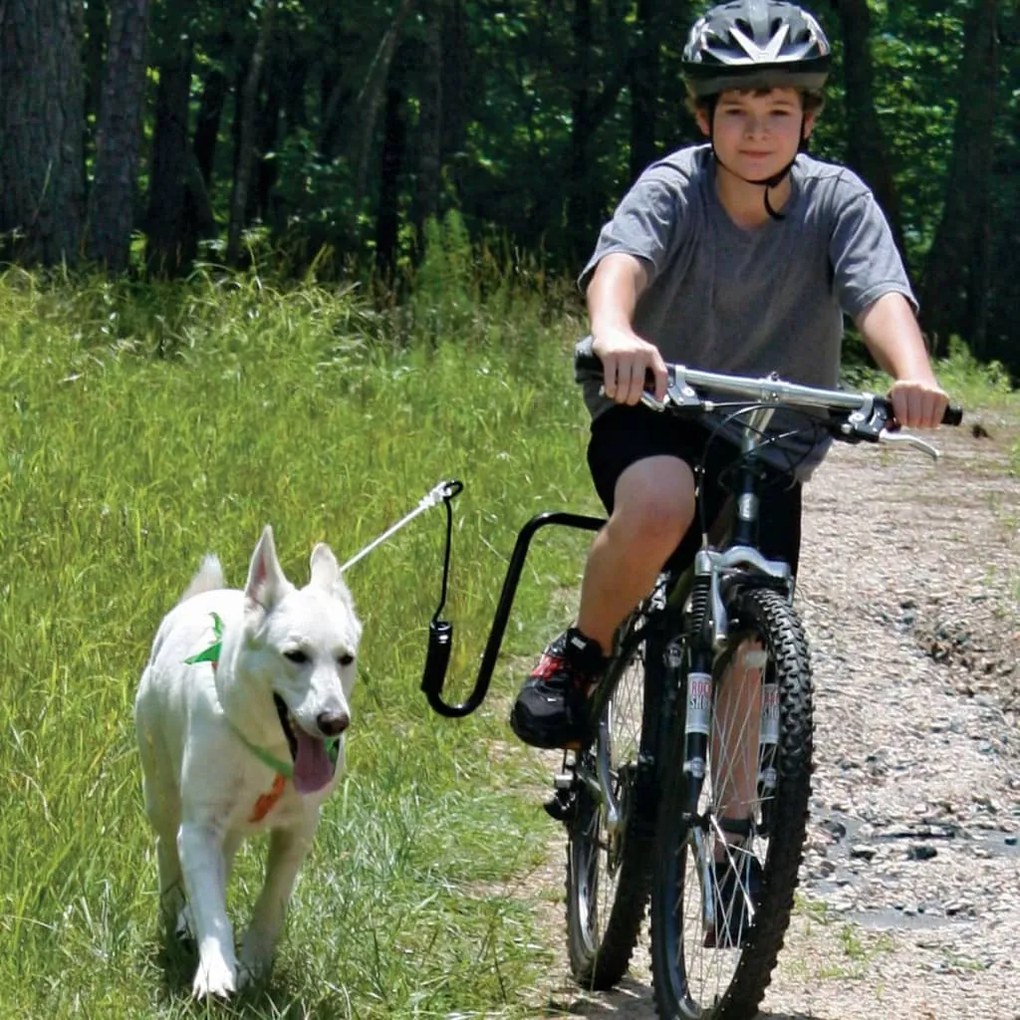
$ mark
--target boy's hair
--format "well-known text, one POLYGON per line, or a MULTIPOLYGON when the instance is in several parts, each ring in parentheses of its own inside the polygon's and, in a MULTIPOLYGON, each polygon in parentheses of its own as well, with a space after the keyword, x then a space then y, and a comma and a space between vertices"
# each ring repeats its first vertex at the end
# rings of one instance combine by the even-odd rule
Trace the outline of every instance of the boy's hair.
MULTIPOLYGON (((702 111, 711 122, 715 107, 721 94, 704 95, 698 96, 691 87, 687 87, 686 107, 693 115, 702 111)), ((822 90, 806 89, 795 89, 801 98, 803 113, 819 113, 825 105, 825 97, 822 90)), ((763 88, 757 88, 746 90, 734 90, 742 93, 747 92, 757 96, 768 94, 772 90, 763 88)))

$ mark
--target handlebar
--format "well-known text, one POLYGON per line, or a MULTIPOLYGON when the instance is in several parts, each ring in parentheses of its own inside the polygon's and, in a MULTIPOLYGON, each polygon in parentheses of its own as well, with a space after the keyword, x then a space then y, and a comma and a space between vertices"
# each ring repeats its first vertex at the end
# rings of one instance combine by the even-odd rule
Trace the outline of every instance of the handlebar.
MULTIPOLYGON (((695 370, 679 364, 667 363, 668 382, 665 401, 660 402, 650 393, 644 394, 643 403, 659 411, 690 409, 705 412, 714 410, 719 404, 706 393, 741 397, 760 405, 779 407, 825 410, 833 416, 828 429, 836 439, 851 443, 863 441, 910 445, 936 458, 940 455, 932 445, 909 433, 900 433, 896 427, 892 403, 889 398, 869 393, 817 388, 789 382, 774 375, 758 378, 695 370)), ((596 354, 579 351, 575 354, 575 368, 580 376, 602 377, 602 363, 596 354)), ((956 426, 962 422, 963 409, 951 404, 944 412, 942 424, 956 426)))

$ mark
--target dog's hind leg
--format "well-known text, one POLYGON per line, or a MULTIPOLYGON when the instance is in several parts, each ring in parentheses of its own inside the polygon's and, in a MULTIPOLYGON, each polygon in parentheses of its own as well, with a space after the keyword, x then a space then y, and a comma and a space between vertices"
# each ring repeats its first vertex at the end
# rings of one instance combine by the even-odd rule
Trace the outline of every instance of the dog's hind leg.
POLYGON ((242 982, 264 975, 270 970, 275 946, 282 926, 300 867, 307 854, 312 842, 317 822, 317 811, 308 824, 299 827, 274 829, 271 833, 264 885, 255 906, 250 926, 245 936, 240 959, 241 967, 240 978, 242 982))
POLYGON ((184 935, 189 933, 181 930, 185 900, 184 885, 177 845, 177 832, 180 820, 180 805, 172 779, 160 766, 160 761, 154 754, 148 742, 141 743, 143 768, 143 792, 147 816, 156 835, 156 846, 161 912, 168 930, 184 935))

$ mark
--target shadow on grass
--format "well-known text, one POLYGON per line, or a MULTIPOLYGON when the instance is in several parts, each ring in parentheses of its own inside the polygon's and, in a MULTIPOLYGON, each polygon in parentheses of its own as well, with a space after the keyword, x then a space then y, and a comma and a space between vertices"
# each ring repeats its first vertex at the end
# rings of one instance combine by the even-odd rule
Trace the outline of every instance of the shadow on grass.
POLYGON ((349 1020, 355 1014, 345 993, 337 987, 323 989, 310 993, 300 975, 293 975, 285 965, 277 965, 268 978, 253 982, 227 1000, 214 999, 199 1002, 192 997, 192 985, 198 962, 197 948, 193 940, 168 934, 152 944, 149 961, 161 976, 160 1015, 169 1018, 192 1017, 241 1018, 248 1020, 304 1020, 311 1016, 319 1020, 349 1020))

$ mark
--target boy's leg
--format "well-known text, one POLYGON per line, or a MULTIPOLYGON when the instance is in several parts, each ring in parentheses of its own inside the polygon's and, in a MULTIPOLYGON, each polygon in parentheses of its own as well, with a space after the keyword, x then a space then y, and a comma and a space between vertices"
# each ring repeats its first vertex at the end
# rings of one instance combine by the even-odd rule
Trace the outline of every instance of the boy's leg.
MULTIPOLYGON (((732 821, 744 821, 750 817, 757 798, 758 761, 762 687, 760 666, 762 647, 759 641, 746 641, 737 649, 720 680, 717 695, 712 753, 714 765, 713 778, 720 815, 732 821)), ((799 484, 788 484, 783 489, 778 482, 761 504, 759 526, 760 548, 765 557, 785 560, 796 574, 799 557, 801 525, 801 488, 799 484)), ((739 835, 735 832, 727 841, 739 843, 739 835)))
MULTIPOLYGON (((740 822, 751 816, 757 796, 759 737, 762 702, 761 675, 761 644, 756 641, 748 641, 741 644, 724 671, 717 689, 711 752, 717 809, 721 817, 740 822)), ((745 835, 736 830, 726 833, 726 842, 741 843, 745 835)), ((725 857, 723 847, 717 846, 715 856, 718 861, 725 857)))
POLYGON ((617 405, 594 421, 587 457, 595 487, 610 516, 591 546, 583 580, 577 625, 557 637, 549 645, 517 696, 509 719, 514 732, 527 743, 540 747, 577 747, 587 738, 586 695, 600 677, 617 626, 651 589, 657 575, 680 543, 692 556, 698 545, 697 529, 689 529, 695 513, 695 481, 691 465, 699 461, 707 437, 701 428, 640 406, 617 405))
POLYGON ((613 636, 620 622, 651 589, 657 575, 692 523, 695 510, 695 480, 689 464, 673 456, 651 456, 636 462, 624 470, 616 483, 613 509, 608 521, 592 543, 582 584, 577 626, 582 633, 597 643, 605 654, 611 651, 613 636))
POLYGON ((513 704, 509 723, 523 741, 537 747, 575 747, 585 743, 587 721, 586 698, 603 671, 606 654, 611 651, 614 632, 629 611, 649 592, 659 571, 686 531, 694 514, 694 474, 685 462, 673 456, 651 456, 628 466, 618 478, 611 517, 593 543, 586 566, 577 626, 556 638, 547 648, 513 704))

